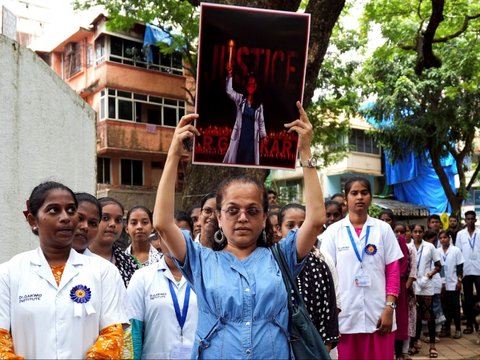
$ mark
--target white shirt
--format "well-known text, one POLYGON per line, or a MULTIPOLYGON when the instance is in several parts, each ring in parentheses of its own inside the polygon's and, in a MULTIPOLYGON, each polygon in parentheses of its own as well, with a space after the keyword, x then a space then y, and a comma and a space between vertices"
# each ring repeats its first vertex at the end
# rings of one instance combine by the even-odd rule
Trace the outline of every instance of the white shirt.
MULTIPOLYGON (((160 261, 161 255, 157 249, 153 246, 150 244, 148 260, 146 262, 142 263, 142 266, 147 266, 152 264, 157 263, 160 261)), ((125 253, 134 256, 131 252, 132 250, 132 245, 130 245, 126 248, 125 253)))
MULTIPOLYGON (((339 325, 340 333, 346 334, 361 333, 372 333, 376 331, 378 321, 385 307, 386 297, 386 289, 385 266, 403 257, 399 244, 390 226, 385 222, 369 217, 363 227, 360 236, 358 237, 350 221, 347 217, 329 226, 322 235, 321 251, 330 255, 334 262, 337 270, 340 299, 342 310, 339 314, 339 325), (368 276, 370 282, 370 286, 355 286, 355 277, 360 274, 368 276), (361 263, 357 257, 346 228, 350 228, 353 240, 359 254, 363 253, 363 259, 361 263), (363 251, 367 242, 371 246, 371 255, 363 251), (366 240, 367 228, 369 228, 368 242, 366 240)), ((396 329, 395 317, 392 330, 396 329)))
POLYGON ((464 259, 462 254, 460 250, 454 245, 450 245, 445 252, 443 248, 436 249, 439 254, 442 265, 442 272, 445 276, 441 278, 445 284, 445 289, 448 291, 455 291, 458 279, 457 274, 457 265, 464 264, 464 259))
POLYGON ((457 234, 456 245, 462 253, 465 261, 463 271, 463 276, 471 275, 480 276, 480 229, 475 229, 473 234, 471 238, 467 228, 460 230, 457 234))
POLYGON ((117 283, 123 281, 114 266, 105 261, 79 254, 72 249, 66 263, 64 271, 58 286, 41 248, 16 255, 0 267, 0 327, 11 331, 15 353, 26 358, 45 359, 78 359, 85 358, 86 352, 96 341, 101 330, 114 324, 129 324, 117 283), (79 285, 90 289, 90 300, 83 304, 71 299, 71 295, 79 285))
POLYGON ((417 278, 414 283, 414 287, 416 295, 429 296, 434 295, 435 291, 435 285, 433 280, 428 278, 426 275, 429 272, 434 268, 434 263, 440 260, 440 256, 433 244, 432 244, 423 240, 418 249, 414 246, 413 248, 416 253, 417 267, 417 278))
MULTIPOLYGON (((178 300, 179 310, 183 309, 186 291, 188 283, 184 277, 177 284, 163 257, 160 262, 138 270, 133 275, 127 290, 131 307, 133 312, 131 318, 144 322, 144 333, 142 355, 142 359, 170 359, 172 351, 181 343, 181 330, 176 316, 168 281, 171 281, 178 300)), ((190 348, 189 358, 192 349, 197 325, 198 313, 196 296, 191 288, 187 315, 183 329, 183 345, 190 348)))

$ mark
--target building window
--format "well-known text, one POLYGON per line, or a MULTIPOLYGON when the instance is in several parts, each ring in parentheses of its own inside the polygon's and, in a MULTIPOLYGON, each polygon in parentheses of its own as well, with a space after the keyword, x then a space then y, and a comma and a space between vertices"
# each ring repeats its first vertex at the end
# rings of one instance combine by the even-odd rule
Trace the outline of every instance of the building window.
POLYGON ((101 157, 97 158, 97 183, 108 184, 112 183, 111 182, 111 162, 110 158, 104 158, 101 157))
POLYGON ((91 67, 93 64, 93 47, 92 45, 88 45, 87 50, 87 67, 91 67))
POLYGON ((67 78, 72 76, 81 71, 82 67, 81 59, 82 55, 81 43, 78 43, 71 42, 66 45, 65 50, 65 73, 67 78))
POLYGON ((293 203, 303 203, 302 179, 295 179, 291 180, 284 180, 276 181, 275 184, 276 189, 278 189, 278 196, 277 200, 282 204, 293 203))
POLYGON ((121 177, 120 181, 122 185, 141 186, 144 184, 143 179, 143 161, 139 160, 121 159, 121 177))
POLYGON ((111 89, 106 89, 101 91, 100 108, 100 119, 110 119, 121 120, 175 127, 180 119, 185 113, 186 102, 182 100, 171 99, 111 89))
POLYGON ((352 151, 364 153, 380 155, 380 148, 376 145, 375 141, 372 136, 367 133, 366 131, 357 129, 351 129, 349 136, 349 143, 352 147, 352 151))
POLYGON ((178 51, 171 54, 162 54, 157 46, 152 46, 148 49, 144 49, 143 42, 124 39, 119 37, 110 36, 110 48, 109 61, 150 69, 177 75, 183 75, 183 71, 182 56, 178 51), (151 61, 149 62, 146 57, 147 51, 152 53, 151 61))
POLYGON ((106 48, 105 41, 106 43, 105 37, 106 36, 102 35, 96 39, 95 42, 95 62, 97 65, 105 61, 106 59, 106 48))
POLYGON ((183 75, 183 70, 182 57, 180 53, 176 52, 169 54, 164 54, 160 52, 159 48, 155 46, 151 46, 149 50, 152 52, 152 62, 148 64, 148 68, 165 72, 178 75, 183 75))

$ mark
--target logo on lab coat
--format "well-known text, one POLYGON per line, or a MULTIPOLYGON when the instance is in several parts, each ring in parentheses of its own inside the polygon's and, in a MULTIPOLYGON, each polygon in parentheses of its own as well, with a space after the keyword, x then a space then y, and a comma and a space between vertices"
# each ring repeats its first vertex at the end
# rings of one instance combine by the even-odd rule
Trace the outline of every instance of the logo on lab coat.
POLYGON ((20 295, 19 298, 19 303, 22 303, 28 301, 34 301, 41 300, 42 294, 28 294, 26 295, 20 295))
POLYGON ((150 300, 152 300, 161 298, 165 298, 167 294, 165 293, 167 292, 160 292, 162 293, 150 294, 150 300))

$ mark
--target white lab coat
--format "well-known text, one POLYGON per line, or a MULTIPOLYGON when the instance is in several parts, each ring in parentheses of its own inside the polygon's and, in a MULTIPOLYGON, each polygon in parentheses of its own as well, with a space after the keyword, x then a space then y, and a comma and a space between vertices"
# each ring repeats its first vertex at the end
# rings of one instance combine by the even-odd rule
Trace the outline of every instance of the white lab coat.
POLYGON ((455 291, 458 280, 457 271, 457 265, 460 265, 464 263, 464 258, 460 250, 454 245, 450 245, 446 252, 442 248, 438 248, 437 251, 439 253, 442 266, 442 272, 444 276, 441 281, 445 284, 446 291, 455 291))
MULTIPOLYGON (((342 310, 339 314, 339 329, 341 334, 375 333, 377 323, 385 307, 386 297, 386 289, 385 266, 403 257, 399 244, 390 226, 385 222, 369 217, 363 227, 359 238, 358 237, 347 215, 347 217, 329 226, 322 235, 323 239, 321 246, 322 253, 328 253, 332 258, 336 266, 339 282, 340 301, 342 305, 342 310), (351 233, 359 252, 365 247, 366 229, 370 226, 370 232, 367 244, 375 245, 377 252, 373 255, 364 254, 362 264, 358 260, 353 248, 346 227, 350 227, 351 233), (368 274, 371 282, 370 286, 363 287, 355 286, 355 275, 360 272, 362 266, 364 274, 368 274)), ((392 331, 396 329, 395 317, 394 315, 392 331)))
POLYGON ((456 245, 462 253, 465 261, 463 271, 463 276, 471 275, 480 276, 480 229, 475 229, 472 237, 470 237, 469 233, 467 228, 460 230, 457 234, 456 241, 456 245), (470 244, 470 242, 473 246, 473 250, 470 244))
POLYGON ((84 256, 71 249, 59 286, 57 286, 56 281, 41 249, 37 249, 19 254, 0 266, 0 327, 11 331, 15 353, 26 358, 45 359, 78 359, 85 358, 86 352, 96 341, 100 331, 113 324, 128 324, 128 319, 122 302, 123 298, 119 291, 118 283, 122 281, 118 271, 113 265, 94 257, 84 256), (91 292, 91 299, 85 304, 76 303, 70 298, 71 291, 77 285, 87 286, 91 292))
POLYGON ((180 311, 183 309, 187 282, 183 275, 178 285, 165 262, 164 257, 159 262, 140 269, 134 273, 128 287, 127 292, 132 308, 131 318, 142 321, 144 326, 144 332, 142 352, 142 359, 171 359, 172 351, 181 344, 190 351, 189 356, 192 350, 197 326, 198 315, 196 295, 191 288, 188 311, 183 329, 183 342, 181 342, 180 329, 175 313, 173 302, 168 283, 172 280, 174 290, 178 299, 180 311))
MULTIPOLYGON (((224 157, 223 163, 235 164, 236 162, 240 137, 242 129, 243 113, 246 102, 243 95, 233 90, 232 83, 232 77, 228 77, 226 84, 226 91, 228 95, 235 103, 237 111, 236 114, 236 120, 231 134, 229 146, 224 157)), ((253 145, 254 147, 255 163, 251 165, 259 165, 260 151, 260 139, 266 137, 266 132, 263 111, 263 105, 260 105, 255 112, 254 134, 253 145)))
POLYGON ((414 284, 415 295, 428 296, 433 296, 435 293, 435 281, 432 279, 427 279, 429 278, 425 275, 432 270, 433 270, 435 262, 440 261, 440 257, 438 252, 434 245, 422 239, 422 242, 417 250, 415 245, 413 245, 413 248, 416 253, 417 269, 417 278, 414 284))

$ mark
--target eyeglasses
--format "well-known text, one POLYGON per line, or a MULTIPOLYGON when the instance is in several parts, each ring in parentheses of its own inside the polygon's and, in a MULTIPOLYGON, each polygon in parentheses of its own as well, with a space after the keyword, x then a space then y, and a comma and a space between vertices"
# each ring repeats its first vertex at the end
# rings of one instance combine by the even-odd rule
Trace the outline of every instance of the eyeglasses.
POLYGON ((214 212, 215 210, 209 207, 205 207, 201 209, 201 213, 205 216, 207 217, 211 216, 214 212))
POLYGON ((245 209, 241 209, 237 207, 232 206, 221 210, 226 213, 225 214, 227 218, 232 220, 236 219, 240 216, 241 212, 244 212, 247 217, 252 218, 256 218, 260 216, 263 212, 263 210, 255 207, 250 207, 245 209))

